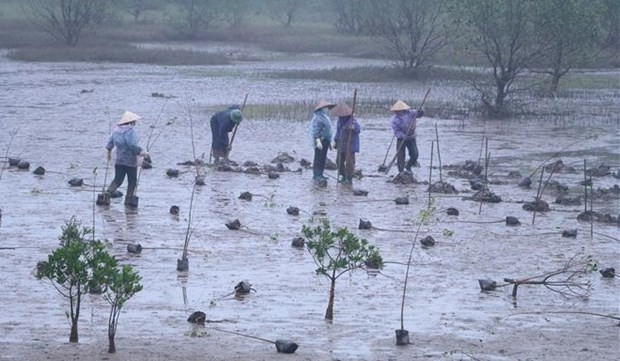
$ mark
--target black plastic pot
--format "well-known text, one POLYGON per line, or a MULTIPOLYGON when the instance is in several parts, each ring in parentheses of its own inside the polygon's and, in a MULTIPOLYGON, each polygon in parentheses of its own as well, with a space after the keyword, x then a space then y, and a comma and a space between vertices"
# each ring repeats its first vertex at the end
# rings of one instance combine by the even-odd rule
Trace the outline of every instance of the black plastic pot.
POLYGON ((298 347, 298 346, 295 342, 288 340, 276 340, 275 343, 277 351, 281 353, 291 354, 295 352, 298 347))
POLYGON ((109 194, 105 193, 99 193, 97 197, 96 204, 100 206, 109 206, 110 204, 110 199, 109 194))
POLYGON ((396 345, 405 345, 409 344, 409 334, 408 330, 401 329, 397 329, 396 331, 395 329, 396 339, 396 345))
POLYGON ((189 267, 189 259, 185 258, 187 259, 178 259, 177 262, 177 271, 181 272, 185 272, 188 271, 189 267))

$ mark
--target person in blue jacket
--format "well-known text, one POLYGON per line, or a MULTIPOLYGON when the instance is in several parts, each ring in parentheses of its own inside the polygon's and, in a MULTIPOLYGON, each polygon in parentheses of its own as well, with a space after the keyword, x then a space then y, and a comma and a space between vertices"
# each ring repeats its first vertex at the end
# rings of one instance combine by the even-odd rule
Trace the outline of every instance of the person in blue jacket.
POLYGON ((310 134, 312 138, 314 149, 313 172, 313 179, 318 182, 323 182, 327 179, 324 175, 324 170, 326 163, 327 154, 328 150, 331 146, 331 141, 333 135, 331 121, 329 115, 329 111, 337 105, 324 100, 320 100, 314 110, 310 126, 310 134))
POLYGON ((210 126, 212 134, 212 142, 211 151, 214 158, 214 163, 217 164, 223 161, 226 162, 230 151, 230 143, 228 133, 233 131, 234 127, 240 123, 243 118, 239 105, 233 105, 225 110, 215 113, 210 120, 210 126))
POLYGON ((360 152, 360 140, 359 135, 361 131, 360 125, 353 115, 353 111, 347 104, 340 104, 332 111, 338 118, 334 140, 333 148, 337 149, 337 161, 339 177, 339 182, 346 184, 352 184, 352 180, 355 170, 355 153, 360 152))
POLYGON ((136 121, 142 118, 138 115, 129 111, 125 111, 109 138, 106 146, 108 162, 112 159, 112 150, 116 148, 115 165, 115 176, 111 183, 107 189, 107 193, 111 194, 123 183, 126 175, 128 182, 127 191, 125 199, 125 205, 129 205, 131 200, 134 195, 137 184, 137 177, 138 157, 145 157, 149 154, 138 145, 139 139, 135 127, 136 121))

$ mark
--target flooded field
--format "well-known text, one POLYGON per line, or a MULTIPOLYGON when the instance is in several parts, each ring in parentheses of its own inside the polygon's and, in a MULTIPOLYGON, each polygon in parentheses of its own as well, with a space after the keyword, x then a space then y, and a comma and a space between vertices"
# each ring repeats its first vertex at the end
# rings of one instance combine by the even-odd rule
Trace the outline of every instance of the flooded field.
MULTIPOLYGON (((0 73, 3 91, 0 98, 0 156, 4 156, 14 131, 8 155, 31 162, 30 170, 19 170, 0 159, 5 169, 0 180, 0 269, 2 314, 0 318, 0 360, 406 360, 417 359, 472 360, 614 360, 620 352, 618 320, 590 314, 619 316, 620 284, 617 278, 603 278, 597 270, 580 280, 592 284, 588 298, 565 297, 539 285, 521 285, 516 301, 511 296, 512 286, 481 293, 477 279, 527 278, 559 269, 572 257, 591 255, 600 267, 620 268, 619 224, 577 221, 585 206, 554 203, 559 194, 549 186, 541 196, 550 206, 550 212, 535 214, 523 209, 523 203, 534 201, 538 188, 538 172, 529 190, 517 184, 541 165, 561 160, 576 171, 555 173, 552 179, 568 187, 566 196, 581 197, 584 159, 589 169, 608 164, 613 172, 620 172, 619 90, 594 95, 583 106, 589 109, 609 109, 592 115, 485 122, 479 119, 451 120, 428 117, 420 119, 418 133, 421 168, 415 169, 416 184, 390 184, 397 167, 388 175, 377 172, 391 139, 387 109, 396 98, 422 97, 427 87, 433 87, 432 98, 462 102, 471 90, 440 84, 357 84, 269 79, 264 72, 280 69, 330 68, 350 61, 319 56, 217 67, 169 67, 113 64, 15 63, 0 57, 0 73), (283 151, 296 158, 276 180, 261 174, 207 170, 206 185, 196 188, 188 273, 176 272, 176 261, 181 257, 195 173, 192 167, 177 164, 193 158, 189 117, 193 118, 196 154, 209 153, 211 137, 207 120, 225 104, 240 103, 247 92, 249 103, 274 104, 325 99, 349 101, 355 87, 360 98, 385 99, 385 117, 358 115, 362 128, 358 166, 364 176, 353 184, 369 193, 361 197, 331 179, 326 188, 314 188, 311 172, 300 166, 300 159, 313 160, 307 129, 308 119, 244 119, 236 136, 231 158, 241 164, 248 160, 264 166, 283 151), (145 289, 128 302, 121 317, 116 339, 117 354, 106 354, 108 305, 100 296, 86 295, 79 324, 80 343, 70 344, 65 300, 47 283, 34 279, 34 266, 57 247, 62 224, 74 215, 109 244, 110 252, 139 271, 145 289), (291 247, 291 239, 300 236, 302 225, 316 221, 324 213, 336 227, 346 227, 378 247, 387 265, 378 275, 360 270, 341 278, 337 283, 333 324, 323 321, 330 283, 315 275, 315 265, 307 251, 291 247), (145 146, 152 126, 161 136, 150 147, 154 168, 141 171, 138 189, 139 209, 128 210, 118 198, 108 207, 93 207, 95 193, 102 189, 106 165, 103 148, 111 127, 126 108, 144 117, 136 127, 145 146), (458 190, 459 194, 430 194, 436 213, 414 241, 420 212, 427 207, 432 143, 437 126, 442 164, 461 166, 468 160, 479 162, 484 138, 488 139, 490 190, 503 200, 499 203, 476 203, 468 180, 450 175, 446 166, 440 176, 458 190), (410 333, 411 346, 396 346, 394 330, 400 328, 400 307, 408 253, 416 241, 405 303, 404 326, 410 333), (271 340, 291 339, 300 345, 294 355, 277 354, 274 344, 218 331, 213 327, 271 340), (244 279, 256 290, 241 300, 226 296, 244 279), (211 322, 203 330, 185 320, 196 310, 204 311, 211 322), (423 249, 417 240, 431 234, 438 244, 423 249), (140 243, 144 249, 140 255, 127 254, 127 244, 140 243), (508 215, 519 219, 522 225, 508 228, 504 221, 508 215), (242 230, 230 231, 224 224, 238 218, 242 230), (359 219, 372 221, 373 230, 358 230, 359 219), (84 178, 84 187, 71 187, 67 182, 74 177, 84 178), (165 171, 171 168, 180 169, 179 178, 169 178, 165 171), (409 196, 409 205, 395 205, 394 198, 409 196), (576 238, 561 237, 566 229, 577 229, 576 238), (285 212, 290 205, 301 209, 297 217, 285 212), (180 207, 180 217, 168 214, 172 204, 180 207), (238 198, 246 190, 254 195, 250 202, 238 198), (39 165, 47 170, 41 177, 31 173, 39 165), (459 216, 447 216, 449 206, 459 209, 459 216), (172 98, 152 97, 156 91, 172 98), (518 170, 521 179, 507 176, 518 170)), ((594 210, 618 218, 620 196, 611 191, 593 201, 594 210)), ((620 181, 611 175, 594 177, 593 189, 611 189, 620 181)), ((432 170, 431 184, 439 181, 439 169, 432 170)), ((114 176, 110 167, 107 182, 114 176)))

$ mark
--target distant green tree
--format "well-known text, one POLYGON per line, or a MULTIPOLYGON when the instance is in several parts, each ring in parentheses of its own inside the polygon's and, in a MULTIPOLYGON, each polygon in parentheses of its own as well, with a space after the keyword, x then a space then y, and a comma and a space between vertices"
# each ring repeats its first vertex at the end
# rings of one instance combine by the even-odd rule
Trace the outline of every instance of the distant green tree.
POLYGON ((535 1, 527 0, 452 0, 450 8, 455 22, 457 34, 468 34, 460 43, 464 52, 472 52, 476 55, 482 55, 488 62, 491 67, 491 81, 480 80, 476 78, 471 80, 471 84, 479 94, 489 116, 494 117, 502 117, 508 115, 508 99, 515 91, 514 83, 541 53, 542 48, 535 38, 536 34, 533 25, 535 1))
POLYGON ((26 9, 32 12, 35 22, 47 33, 71 46, 77 45, 80 36, 85 29, 95 26, 101 23, 108 14, 112 2, 108 0, 26 0, 26 9))
POLYGON ((88 235, 92 233, 90 229, 82 226, 73 216, 62 228, 62 234, 60 238, 60 246, 49 255, 47 261, 38 263, 35 275, 37 279, 48 279, 59 293, 69 300, 70 312, 67 316, 71 323, 70 342, 78 342, 78 324, 82 299, 82 295, 93 289, 98 289, 105 286, 105 282, 102 277, 105 273, 104 269, 115 262, 112 257, 108 254, 104 244, 99 241, 90 241, 88 235))
POLYGON ((220 16, 222 21, 228 24, 230 28, 239 28, 243 25, 246 20, 247 14, 253 10, 252 6, 253 4, 248 0, 237 0, 233 1, 227 0, 219 0, 220 16))
POLYGON ((325 0, 326 4, 328 4, 336 15, 335 27, 343 33, 358 35, 366 34, 370 35, 374 33, 373 20, 373 0, 325 0))
POLYGON ((334 231, 331 228, 328 219, 323 219, 320 225, 313 228, 305 225, 302 226, 302 232, 307 239, 307 248, 317 265, 316 274, 326 276, 330 281, 330 287, 329 300, 324 319, 333 320, 335 290, 336 280, 341 276, 356 269, 366 267, 366 261, 371 260, 373 265, 382 268, 383 262, 378 250, 375 246, 369 245, 365 239, 360 239, 353 234, 346 228, 340 228, 334 231))
POLYGON ((283 27, 287 28, 291 27, 299 12, 305 9, 306 4, 307 0, 269 0, 265 2, 266 9, 270 14, 272 19, 277 21, 281 23, 283 27))
POLYGON ((538 67, 533 70, 550 75, 549 91, 554 94, 557 92, 560 79, 576 66, 583 66, 596 58, 605 35, 602 21, 605 8, 601 0, 546 0, 535 2, 535 30, 538 35, 537 39, 541 44, 544 50, 536 63, 538 67))
POLYGON ((182 35, 192 39, 196 38, 200 32, 208 29, 218 17, 218 13, 215 0, 172 0, 171 2, 177 11, 169 17, 169 21, 182 35))
POLYGON ((426 63, 439 51, 446 46, 448 38, 448 30, 446 22, 446 14, 443 0, 387 0, 385 1, 373 1, 369 19, 367 25, 372 31, 373 37, 382 43, 405 70, 414 70, 426 63))
POLYGON ((611 50, 612 65, 616 67, 620 67, 620 1, 616 0, 603 0, 604 11, 603 26, 606 33, 603 48, 611 50))
POLYGON ((108 323, 108 336, 109 344, 108 353, 116 353, 115 340, 115 336, 121 311, 126 302, 144 288, 140 283, 141 278, 138 273, 134 271, 130 265, 123 265, 120 269, 114 266, 106 267, 102 276, 107 286, 107 290, 104 295, 104 299, 111 305, 111 308, 108 323))
POLYGON ((146 9, 147 3, 146 5, 146 0, 123 0, 121 4, 121 5, 129 14, 133 16, 135 22, 137 22, 138 21, 140 16, 146 9))

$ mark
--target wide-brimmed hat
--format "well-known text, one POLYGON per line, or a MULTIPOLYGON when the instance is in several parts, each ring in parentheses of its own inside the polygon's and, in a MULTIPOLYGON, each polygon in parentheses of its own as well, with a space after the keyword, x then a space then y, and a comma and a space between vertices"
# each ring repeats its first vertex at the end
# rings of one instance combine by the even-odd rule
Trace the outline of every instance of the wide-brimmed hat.
POLYGON ((238 123, 242 121, 243 117, 242 112, 238 109, 234 109, 230 111, 229 116, 231 121, 235 123, 238 123))
POLYGON ((402 111, 411 109, 411 107, 401 100, 399 100, 394 103, 394 105, 389 109, 392 111, 402 111))
POLYGON ((327 107, 330 109, 335 107, 337 105, 329 102, 325 100, 320 100, 317 105, 314 109, 314 111, 316 111, 325 107, 327 107))
POLYGON ((333 111, 334 115, 340 117, 347 117, 352 115, 353 110, 348 105, 343 103, 336 106, 333 111))
POLYGON ((121 125, 126 124, 137 121, 137 120, 141 119, 141 117, 134 113, 129 111, 125 111, 122 116, 120 120, 118 121, 117 125, 121 125))

